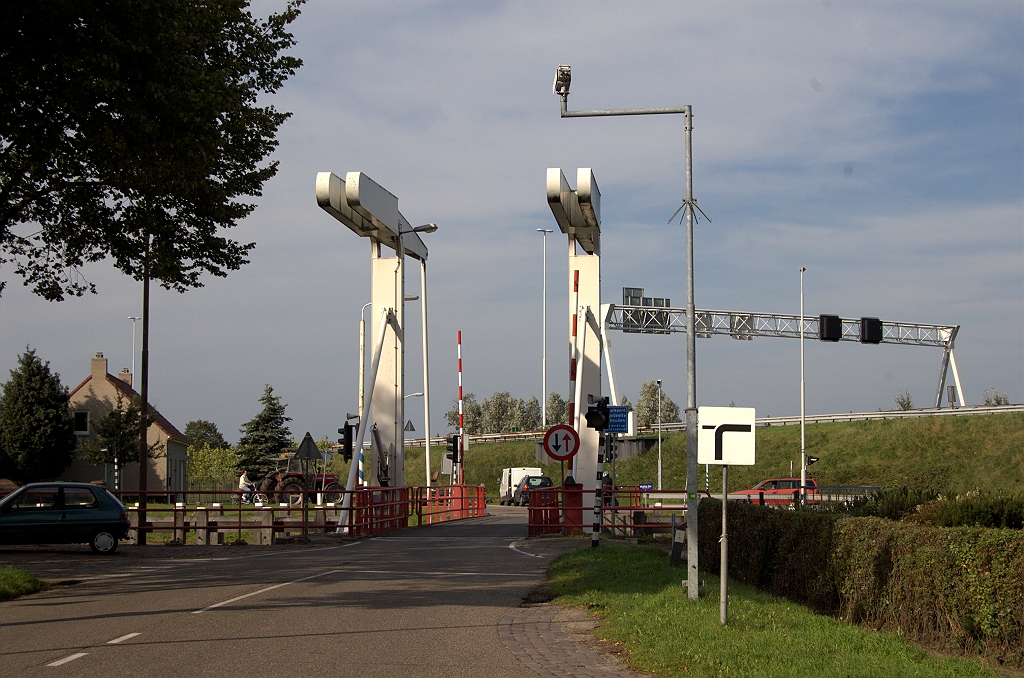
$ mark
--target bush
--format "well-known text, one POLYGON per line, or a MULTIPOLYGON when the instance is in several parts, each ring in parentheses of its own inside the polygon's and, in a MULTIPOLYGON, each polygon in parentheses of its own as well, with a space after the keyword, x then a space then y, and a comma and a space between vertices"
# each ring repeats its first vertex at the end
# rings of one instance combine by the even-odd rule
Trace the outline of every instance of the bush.
MULTIPOLYGON (((792 511, 735 503, 729 505, 730 576, 779 596, 809 605, 813 609, 874 628, 894 631, 920 643, 943 650, 981 655, 1018 668, 1024 666, 1024 533, 1007 530, 964 527, 952 528, 930 527, 872 517, 857 518, 804 510, 792 511)), ((721 530, 721 503, 716 500, 703 500, 700 505, 700 562, 704 570, 718 572, 720 565, 718 540, 721 530)))

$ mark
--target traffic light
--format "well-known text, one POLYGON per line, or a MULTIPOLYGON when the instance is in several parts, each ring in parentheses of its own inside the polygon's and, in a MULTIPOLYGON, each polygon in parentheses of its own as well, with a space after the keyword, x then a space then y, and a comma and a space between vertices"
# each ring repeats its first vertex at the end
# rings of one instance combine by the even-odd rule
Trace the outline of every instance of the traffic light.
POLYGON ((588 427, 601 431, 607 429, 609 423, 610 413, 608 406, 608 398, 602 398, 594 405, 588 408, 585 416, 588 427))
POLYGON ((819 316, 819 340, 827 342, 838 342, 842 337, 843 330, 841 317, 837 315, 831 315, 823 314, 819 316))
POLYGON ((447 441, 447 449, 450 454, 445 455, 452 459, 454 465, 459 463, 459 435, 451 435, 447 441))
POLYGON ((339 434, 343 435, 338 441, 342 446, 342 456, 345 461, 351 461, 353 456, 353 427, 351 423, 346 422, 342 428, 338 429, 339 434))
POLYGON ((807 466, 810 466, 819 461, 819 457, 810 455, 807 455, 807 466))

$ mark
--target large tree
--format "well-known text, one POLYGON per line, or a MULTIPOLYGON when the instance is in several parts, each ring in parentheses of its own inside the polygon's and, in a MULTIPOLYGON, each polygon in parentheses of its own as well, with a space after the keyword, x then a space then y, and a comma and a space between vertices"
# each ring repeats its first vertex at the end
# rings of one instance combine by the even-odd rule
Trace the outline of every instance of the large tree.
POLYGON ((0 398, 0 477, 7 477, 21 483, 55 478, 72 463, 77 440, 69 411, 69 396, 67 388, 61 384, 59 374, 51 373, 48 362, 43 363, 32 349, 28 348, 19 358, 17 369, 11 371, 0 398))
POLYGON ((187 423, 184 432, 185 436, 189 439, 190 445, 199 448, 206 446, 215 449, 224 449, 232 447, 219 431, 217 425, 213 422, 202 420, 194 420, 187 423))
MULTIPOLYGON (((635 411, 638 426, 650 426, 658 423, 659 417, 658 405, 659 397, 659 387, 653 379, 642 384, 635 411)), ((661 393, 661 423, 671 423, 680 421, 679 408, 665 393, 662 388, 661 393)))
POLYGON ((13 261, 16 273, 41 296, 53 301, 94 289, 78 270, 87 262, 111 258, 118 269, 139 280, 147 277, 178 291, 200 286, 203 272, 221 276, 240 267, 254 244, 236 242, 219 234, 250 213, 264 183, 277 172, 277 162, 263 162, 276 146, 276 132, 289 114, 258 103, 260 95, 277 91, 302 62, 282 53, 295 43, 287 27, 298 15, 299 0, 289 0, 283 11, 260 22, 248 10, 248 0, 49 0, 45 2, 6 3, 0 29, 0 264, 13 261))
MULTIPOLYGON (((91 428, 96 438, 83 445, 83 459, 94 465, 110 464, 115 462, 115 456, 122 469, 125 464, 137 462, 139 458, 141 410, 139 397, 125 400, 121 394, 117 393, 114 407, 96 420, 92 421, 91 428)), ((148 454, 152 457, 157 456, 162 450, 162 444, 158 442, 148 445, 148 454)), ((149 427, 154 426, 152 418, 147 418, 149 427)))
POLYGON ((273 387, 268 384, 260 401, 264 408, 251 420, 243 425, 240 430, 242 435, 236 448, 239 470, 247 470, 254 473, 251 477, 255 479, 275 467, 271 457, 278 455, 291 444, 291 433, 285 422, 291 421, 290 417, 285 416, 286 404, 282 403, 280 396, 273 395, 273 387))

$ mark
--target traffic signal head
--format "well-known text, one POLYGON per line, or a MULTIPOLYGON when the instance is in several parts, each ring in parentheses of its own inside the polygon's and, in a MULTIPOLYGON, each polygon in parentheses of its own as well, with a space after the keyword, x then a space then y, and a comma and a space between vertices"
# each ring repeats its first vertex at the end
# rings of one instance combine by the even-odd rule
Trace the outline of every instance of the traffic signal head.
POLYGON ((810 455, 808 455, 807 458, 807 466, 808 466, 812 465, 818 461, 819 461, 819 457, 810 455))
POLYGON ((342 438, 338 441, 342 444, 342 453, 344 461, 351 461, 353 456, 353 427, 350 423, 346 422, 344 426, 338 432, 342 434, 342 438))
POLYGON ((448 438, 447 445, 447 450, 451 453, 450 457, 456 465, 459 461, 459 435, 453 435, 448 438))
POLYGON ((608 428, 610 415, 607 398, 602 398, 598 403, 588 408, 585 416, 588 427, 599 431, 603 431, 608 428))

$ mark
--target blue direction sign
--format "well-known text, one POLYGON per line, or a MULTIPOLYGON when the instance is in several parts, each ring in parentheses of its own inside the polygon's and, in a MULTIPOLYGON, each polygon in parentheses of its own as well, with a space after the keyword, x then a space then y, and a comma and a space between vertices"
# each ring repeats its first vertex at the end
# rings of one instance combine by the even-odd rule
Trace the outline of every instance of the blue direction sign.
POLYGON ((637 486, 641 492, 646 492, 653 491, 653 483, 642 483, 637 486))
POLYGON ((610 433, 628 433, 628 414, 629 408, 625 406, 609 406, 609 422, 605 432, 610 433))

